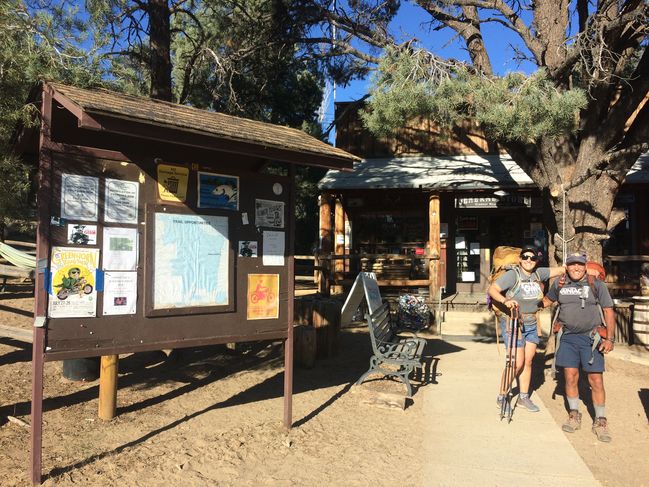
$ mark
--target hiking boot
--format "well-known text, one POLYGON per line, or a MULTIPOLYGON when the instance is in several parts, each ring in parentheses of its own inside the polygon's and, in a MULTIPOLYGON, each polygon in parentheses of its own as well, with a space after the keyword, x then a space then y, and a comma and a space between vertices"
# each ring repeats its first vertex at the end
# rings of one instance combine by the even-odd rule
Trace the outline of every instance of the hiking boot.
POLYGON ((519 405, 531 412, 539 412, 540 408, 532 402, 530 398, 528 397, 519 397, 519 398, 516 404, 518 407, 519 405))
POLYGON ((570 410, 568 420, 562 425, 562 429, 564 432, 573 433, 577 430, 581 428, 581 422, 582 414, 575 410, 570 410))
POLYGON ((598 440, 604 442, 611 442, 612 438, 609 432, 607 424, 607 419, 604 417, 600 417, 595 419, 593 423, 592 430, 595 435, 596 435, 598 440))

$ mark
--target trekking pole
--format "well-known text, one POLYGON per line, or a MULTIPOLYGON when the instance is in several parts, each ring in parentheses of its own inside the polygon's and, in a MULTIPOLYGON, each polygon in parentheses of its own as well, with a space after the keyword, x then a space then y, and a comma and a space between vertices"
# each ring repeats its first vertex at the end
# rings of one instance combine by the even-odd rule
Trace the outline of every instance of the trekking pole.
POLYGON ((505 329, 509 328, 509 338, 507 346, 505 370, 502 376, 501 391, 505 392, 501 406, 501 420, 508 416, 508 422, 511 422, 512 411, 511 404, 513 395, 512 390, 512 386, 515 376, 517 346, 518 324, 518 308, 516 307, 510 309, 510 315, 508 319, 508 325, 505 329))
POLYGON ((519 328, 519 311, 518 306, 515 306, 513 310, 512 331, 512 363, 510 377, 510 381, 508 385, 507 403, 509 404, 508 413, 508 422, 511 422, 513 413, 513 408, 511 407, 513 398, 513 384, 516 377, 517 363, 518 336, 519 328))
POLYGON ((509 339, 506 344, 505 368, 501 378, 501 386, 500 390, 505 392, 501 406, 501 421, 505 417, 508 411, 508 404, 511 411, 511 403, 509 397, 509 390, 513 381, 514 370, 512 368, 514 356, 512 354, 515 346, 513 330, 514 324, 514 316, 515 310, 510 308, 510 314, 505 330, 509 329, 509 339))

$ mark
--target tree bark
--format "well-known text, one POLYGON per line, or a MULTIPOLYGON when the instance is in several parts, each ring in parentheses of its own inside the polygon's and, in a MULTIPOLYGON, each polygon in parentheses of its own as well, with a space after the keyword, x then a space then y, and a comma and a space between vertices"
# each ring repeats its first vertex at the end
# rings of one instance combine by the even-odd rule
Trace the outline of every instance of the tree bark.
POLYGON ((147 7, 149 16, 150 58, 149 62, 151 75, 150 94, 151 98, 167 101, 172 101, 172 83, 171 74, 172 70, 171 59, 171 39, 170 12, 169 5, 167 0, 149 0, 147 7))

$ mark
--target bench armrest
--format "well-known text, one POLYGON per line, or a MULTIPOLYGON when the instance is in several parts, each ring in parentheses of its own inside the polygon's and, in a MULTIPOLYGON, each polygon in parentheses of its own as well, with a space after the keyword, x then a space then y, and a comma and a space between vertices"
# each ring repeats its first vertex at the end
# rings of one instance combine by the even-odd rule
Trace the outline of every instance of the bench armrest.
POLYGON ((394 359, 398 359, 411 360, 417 356, 417 352, 420 347, 420 340, 400 340, 402 341, 391 343, 384 343, 378 347, 379 352, 387 358, 394 359))

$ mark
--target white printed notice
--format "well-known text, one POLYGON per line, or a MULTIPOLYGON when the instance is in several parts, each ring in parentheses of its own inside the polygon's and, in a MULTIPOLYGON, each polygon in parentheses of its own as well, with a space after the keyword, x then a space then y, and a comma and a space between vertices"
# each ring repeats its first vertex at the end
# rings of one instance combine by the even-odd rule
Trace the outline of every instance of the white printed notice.
POLYGON ((136 182, 111 179, 106 179, 105 196, 105 222, 115 222, 136 224, 138 215, 138 194, 139 184, 136 182))
POLYGON ((137 269, 138 255, 138 234, 136 228, 121 228, 105 227, 103 231, 103 259, 102 268, 106 270, 114 270, 133 271, 137 269))
POLYGON ((262 263, 266 266, 284 266, 285 239, 285 232, 269 231, 263 231, 263 258, 262 263))
POLYGON ((61 218, 67 219, 96 221, 98 216, 98 178, 89 176, 72 175, 63 173, 61 185, 61 218))
POLYGON ((110 272, 106 271, 104 275, 103 312, 104 315, 118 315, 135 314, 136 310, 137 296, 137 272, 110 272))

